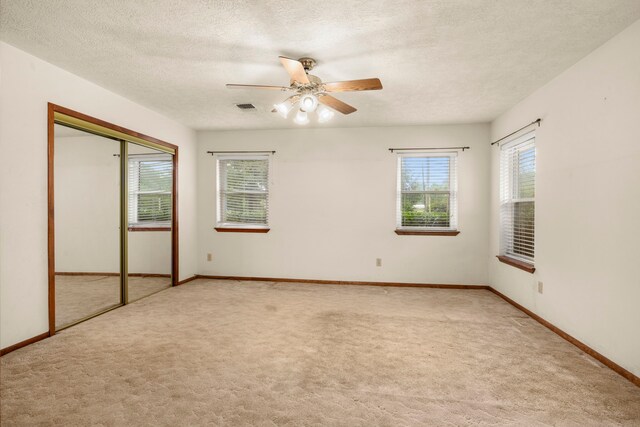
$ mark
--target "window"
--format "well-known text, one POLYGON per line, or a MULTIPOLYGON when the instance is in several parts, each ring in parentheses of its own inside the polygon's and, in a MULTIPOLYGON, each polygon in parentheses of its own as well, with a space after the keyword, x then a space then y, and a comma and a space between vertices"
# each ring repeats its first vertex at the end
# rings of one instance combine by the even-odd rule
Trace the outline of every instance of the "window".
POLYGON ((534 261, 535 225, 535 184, 536 160, 535 137, 534 133, 529 133, 517 139, 501 146, 500 171, 500 207, 501 229, 501 255, 533 265, 534 261))
POLYGON ((401 230, 444 231, 457 230, 457 184, 456 180, 457 168, 457 153, 449 153, 417 154, 398 154, 398 176, 397 229, 401 230))
POLYGON ((268 155, 252 156, 231 155, 217 157, 217 181, 218 187, 217 191, 218 197, 217 228, 250 229, 260 228, 268 230, 269 178, 269 167, 270 159, 268 155))
POLYGON ((170 228, 172 211, 173 160, 170 154, 140 154, 138 155, 129 155, 128 162, 129 183, 128 198, 128 221, 130 229, 141 228, 170 228))

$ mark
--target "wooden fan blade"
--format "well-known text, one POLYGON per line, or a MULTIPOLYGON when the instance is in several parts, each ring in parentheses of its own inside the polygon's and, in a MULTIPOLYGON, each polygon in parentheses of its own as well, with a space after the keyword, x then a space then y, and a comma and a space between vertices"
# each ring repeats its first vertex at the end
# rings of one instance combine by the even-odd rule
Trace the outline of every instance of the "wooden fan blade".
POLYGON ((378 78, 371 78, 365 79, 344 81, 325 83, 323 84, 325 91, 330 92, 359 91, 372 90, 380 90, 383 88, 381 83, 378 78))
POLYGON ((280 56, 279 58, 282 64, 290 76, 292 81, 305 84, 309 84, 310 82, 304 69, 301 63, 297 60, 280 56))
POLYGON ((329 95, 326 95, 319 97, 319 102, 340 112, 346 115, 357 111, 357 109, 348 104, 345 103, 329 95))
POLYGON ((276 90, 285 91, 289 89, 288 87, 278 86, 260 85, 256 85, 234 84, 226 84, 227 89, 228 88, 244 88, 259 89, 276 90))

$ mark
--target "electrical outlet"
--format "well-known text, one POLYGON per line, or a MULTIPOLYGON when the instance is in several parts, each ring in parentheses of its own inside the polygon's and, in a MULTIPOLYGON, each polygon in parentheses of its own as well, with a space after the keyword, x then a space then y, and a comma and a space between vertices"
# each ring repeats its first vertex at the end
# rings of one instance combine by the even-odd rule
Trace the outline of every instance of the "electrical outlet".
POLYGON ((212 255, 211 253, 207 253, 207 260, 208 262, 212 261, 212 255))
POLYGON ((382 259, 380 258, 376 258, 376 265, 377 267, 381 267, 382 265, 382 259))
POLYGON ((543 282, 539 281, 538 280, 537 285, 538 293, 542 294, 543 292, 543 282))

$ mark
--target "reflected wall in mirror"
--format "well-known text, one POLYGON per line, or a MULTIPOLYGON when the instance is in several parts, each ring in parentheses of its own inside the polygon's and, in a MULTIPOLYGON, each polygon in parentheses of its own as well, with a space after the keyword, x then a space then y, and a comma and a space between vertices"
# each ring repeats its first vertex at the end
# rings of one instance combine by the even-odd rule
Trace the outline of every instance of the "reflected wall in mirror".
POLYGON ((128 142, 128 272, 128 301, 131 302, 171 286, 171 255, 172 186, 173 180, 173 155, 128 142))
POLYGON ((55 297, 56 307, 55 326, 58 330, 101 312, 122 304, 120 222, 120 141, 110 139, 56 124, 54 128, 55 146, 54 156, 55 238, 55 297))

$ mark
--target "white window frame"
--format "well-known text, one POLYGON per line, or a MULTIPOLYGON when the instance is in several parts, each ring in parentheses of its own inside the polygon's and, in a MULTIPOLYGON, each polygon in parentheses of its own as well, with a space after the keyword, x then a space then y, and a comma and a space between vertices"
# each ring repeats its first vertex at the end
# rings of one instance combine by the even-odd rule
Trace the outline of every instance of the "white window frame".
MULTIPOLYGON (((537 178, 537 166, 534 170, 534 197, 530 198, 522 198, 515 196, 518 185, 519 174, 509 156, 508 151, 516 148, 533 140, 533 146, 537 162, 537 149, 535 141, 536 136, 535 131, 530 131, 500 146, 500 175, 499 179, 500 183, 500 255, 526 263, 526 264, 535 265, 535 232, 536 228, 534 223, 533 236, 533 257, 528 257, 514 252, 514 240, 508 241, 506 235, 508 226, 513 227, 514 223, 513 218, 507 222, 504 216, 507 205, 523 202, 533 202, 534 206, 534 222, 535 220, 535 182, 537 178)), ((510 232, 512 238, 514 234, 512 229, 510 232)))
MULTIPOLYGON (((147 161, 166 161, 171 164, 172 173, 174 173, 173 166, 173 156, 169 154, 128 154, 127 164, 129 177, 128 178, 128 227, 137 229, 152 228, 171 228, 172 222, 171 218, 165 221, 138 221, 138 195, 143 194, 167 194, 171 196, 172 191, 160 192, 149 192, 134 190, 138 188, 139 171, 140 163, 147 161), (135 162, 138 172, 133 175, 131 173, 131 162, 135 162)), ((171 208, 171 215, 173 211, 171 208)))
POLYGON ((230 228, 239 229, 243 228, 250 229, 269 229, 270 209, 272 185, 271 181, 272 171, 272 154, 254 154, 232 153, 214 155, 216 173, 216 217, 215 228, 230 228), (220 194, 221 193, 220 162, 225 160, 267 160, 267 202, 266 223, 244 223, 222 222, 222 206, 220 194))
MULTIPOLYGON (((458 152, 444 151, 440 152, 397 152, 397 178, 396 191, 397 195, 396 206, 396 229, 406 231, 458 231, 459 227, 458 218, 458 152), (419 158, 432 157, 436 157, 440 158, 445 157, 449 157, 449 214, 449 227, 419 226, 402 226, 402 158, 415 157, 419 158)), ((427 190, 420 193, 429 193, 427 190)))

